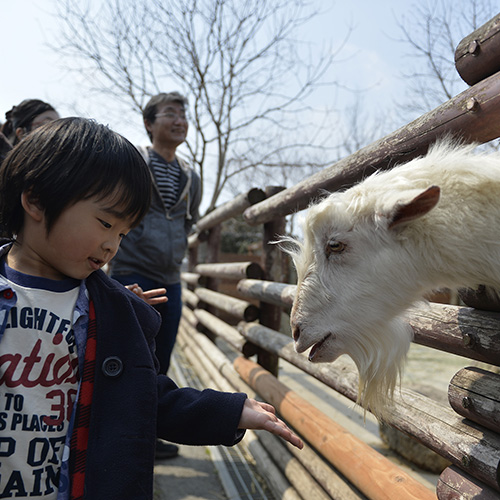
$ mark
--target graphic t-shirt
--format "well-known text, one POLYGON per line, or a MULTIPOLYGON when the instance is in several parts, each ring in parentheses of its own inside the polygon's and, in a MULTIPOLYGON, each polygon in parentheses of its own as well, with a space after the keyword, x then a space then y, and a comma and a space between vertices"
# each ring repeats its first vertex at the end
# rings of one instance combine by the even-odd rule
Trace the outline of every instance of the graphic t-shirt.
POLYGON ((42 498, 46 500, 55 500, 63 451, 69 422, 78 387, 78 359, 72 326, 74 309, 79 290, 79 281, 70 279, 58 281, 28 276, 2 265, 1 271, 17 297, 16 305, 8 312, 5 330, 0 340, 0 498, 42 498))

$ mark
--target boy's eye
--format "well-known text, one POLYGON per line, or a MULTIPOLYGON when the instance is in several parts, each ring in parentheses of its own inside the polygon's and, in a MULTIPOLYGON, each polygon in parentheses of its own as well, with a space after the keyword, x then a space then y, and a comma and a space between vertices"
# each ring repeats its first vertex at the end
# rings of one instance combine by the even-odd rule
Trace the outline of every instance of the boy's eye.
POLYGON ((108 228, 108 229, 112 227, 112 225, 105 221, 100 219, 98 219, 102 225, 106 228, 108 228))

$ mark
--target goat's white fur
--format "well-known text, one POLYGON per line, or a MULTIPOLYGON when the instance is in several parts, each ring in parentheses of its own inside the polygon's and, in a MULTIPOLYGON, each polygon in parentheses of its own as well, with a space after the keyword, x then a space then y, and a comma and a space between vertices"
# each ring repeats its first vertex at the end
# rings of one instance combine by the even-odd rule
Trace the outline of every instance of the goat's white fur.
POLYGON ((308 358, 315 362, 331 362, 342 354, 351 355, 360 373, 359 402, 381 417, 386 402, 392 395, 412 338, 412 330, 403 319, 403 313, 430 290, 444 287, 453 288, 480 285, 500 286, 500 154, 473 153, 474 145, 465 146, 445 140, 434 145, 427 155, 387 171, 377 173, 343 192, 336 192, 309 208, 303 221, 304 241, 294 241, 295 249, 283 248, 292 255, 298 276, 297 290, 291 317, 296 349, 300 354, 313 346, 308 358), (434 200, 423 207, 414 201, 429 195, 434 200))

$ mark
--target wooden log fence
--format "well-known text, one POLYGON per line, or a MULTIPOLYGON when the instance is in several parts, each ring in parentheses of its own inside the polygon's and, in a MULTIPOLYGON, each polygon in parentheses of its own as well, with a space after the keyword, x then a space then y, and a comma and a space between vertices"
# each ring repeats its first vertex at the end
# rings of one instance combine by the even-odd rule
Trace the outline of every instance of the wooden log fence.
POLYGON ((277 497, 295 500, 338 498, 342 500, 371 499, 500 499, 500 377, 493 368, 500 365, 500 314, 461 306, 434 303, 408 311, 406 319, 414 330, 414 343, 460 356, 464 359, 464 366, 449 382, 448 405, 404 387, 397 391, 389 409, 384 415, 384 422, 414 439, 447 460, 450 465, 443 470, 433 491, 412 478, 372 448, 351 434, 278 379, 280 362, 286 362, 352 401, 358 399, 358 374, 354 365, 343 358, 328 364, 314 364, 295 352, 291 336, 283 334, 282 316, 290 313, 296 286, 288 282, 283 256, 271 241, 284 232, 286 216, 303 209, 323 192, 347 187, 379 169, 385 169, 424 153, 437 137, 449 133, 460 135, 467 141, 486 142, 500 136, 500 14, 460 42, 455 53, 457 70, 471 88, 401 129, 289 188, 253 189, 216 209, 197 223, 197 232, 189 238, 190 257, 189 272, 182 273, 184 306, 178 345, 199 369, 204 384, 226 390, 241 390, 274 404, 283 418, 306 440, 306 449, 301 452, 269 435, 250 432, 247 446, 277 497), (260 264, 251 261, 237 263, 221 262, 218 244, 222 222, 242 215, 249 225, 263 224, 263 253, 260 264), (231 280, 230 290, 223 293, 216 290, 221 280, 231 280), (467 359, 488 364, 483 367, 465 366, 467 359), (199 249, 207 246, 204 261, 198 262, 199 249), (215 346, 220 342, 226 346, 224 353, 215 346))

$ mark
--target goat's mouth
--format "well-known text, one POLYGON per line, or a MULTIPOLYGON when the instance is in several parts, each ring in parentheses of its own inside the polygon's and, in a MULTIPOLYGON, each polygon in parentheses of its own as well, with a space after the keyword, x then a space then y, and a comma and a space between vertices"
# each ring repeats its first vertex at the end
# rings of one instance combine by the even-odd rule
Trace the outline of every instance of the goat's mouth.
POLYGON ((324 345, 326 341, 333 337, 334 339, 334 335, 330 332, 320 341, 314 344, 311 349, 308 356, 308 360, 313 363, 318 354, 324 345))

